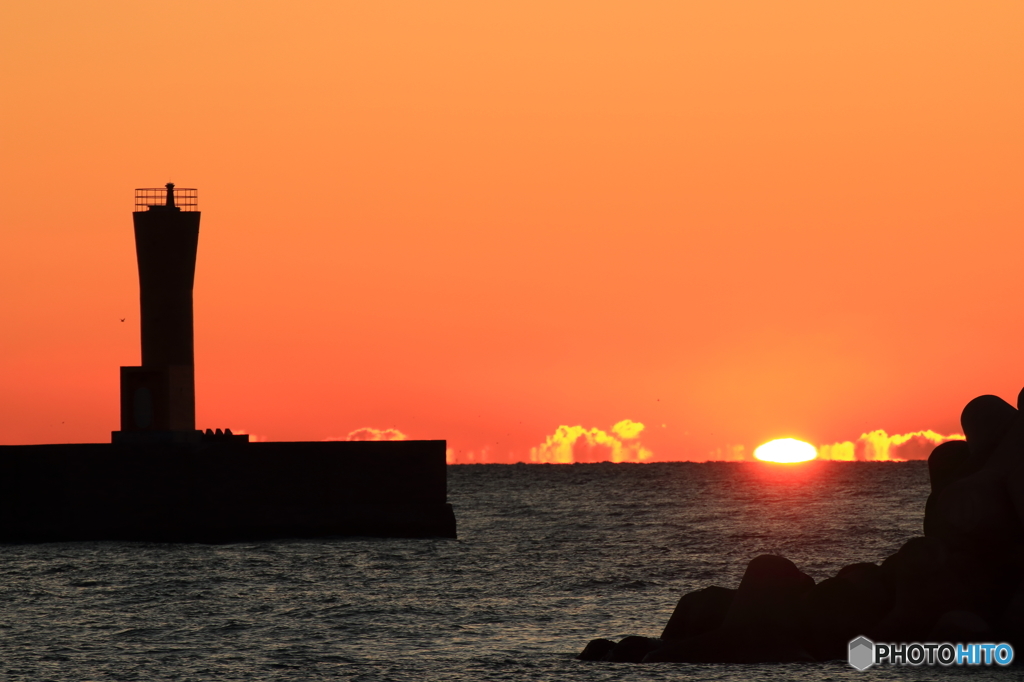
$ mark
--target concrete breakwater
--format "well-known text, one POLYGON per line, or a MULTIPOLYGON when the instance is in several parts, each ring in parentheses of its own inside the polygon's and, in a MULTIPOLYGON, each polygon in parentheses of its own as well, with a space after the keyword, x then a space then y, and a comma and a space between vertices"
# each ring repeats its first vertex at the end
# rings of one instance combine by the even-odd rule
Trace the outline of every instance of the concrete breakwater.
POLYGON ((104 540, 211 543, 270 538, 357 535, 396 537, 456 537, 455 517, 447 498, 445 441, 317 442, 220 442, 216 440, 191 443, 133 443, 0 446, 0 542, 34 542, 104 540))

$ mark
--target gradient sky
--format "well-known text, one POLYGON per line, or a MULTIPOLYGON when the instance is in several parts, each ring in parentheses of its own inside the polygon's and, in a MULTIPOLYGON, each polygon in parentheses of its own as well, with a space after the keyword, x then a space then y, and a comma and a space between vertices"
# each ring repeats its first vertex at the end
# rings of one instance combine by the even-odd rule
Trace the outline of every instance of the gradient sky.
POLYGON ((175 184, 198 188, 202 222, 195 291, 197 426, 234 428, 275 440, 339 439, 360 428, 396 429, 412 438, 446 438, 458 461, 526 461, 565 426, 617 438, 616 424, 644 424, 623 446, 662 459, 705 459, 787 435, 819 444, 856 440, 864 432, 958 431, 959 410, 973 396, 992 392, 1014 402, 1024 376, 1024 2, 1015 1, 587 2, 80 2, 40 0, 3 4, 0 16, 0 443, 103 441, 118 427, 118 366, 139 364, 138 291, 131 218, 133 188, 175 184))

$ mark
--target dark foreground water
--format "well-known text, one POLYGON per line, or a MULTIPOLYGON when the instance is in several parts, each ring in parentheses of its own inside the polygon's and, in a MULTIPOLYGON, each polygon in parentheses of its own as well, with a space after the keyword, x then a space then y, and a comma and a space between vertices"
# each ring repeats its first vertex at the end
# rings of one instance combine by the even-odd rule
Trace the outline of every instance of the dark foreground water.
POLYGON ((818 581, 859 560, 879 561, 919 533, 928 486, 925 463, 819 463, 792 467, 752 464, 485 465, 449 467, 450 496, 459 522, 460 540, 325 539, 211 546, 113 543, 88 543, 0 546, 0 680, 733 680, 1017 679, 1021 669, 963 668, 881 668, 859 673, 841 662, 770 666, 582 663, 573 658, 591 638, 659 634, 681 593, 712 584, 735 587, 748 560, 761 553, 782 553, 818 581))

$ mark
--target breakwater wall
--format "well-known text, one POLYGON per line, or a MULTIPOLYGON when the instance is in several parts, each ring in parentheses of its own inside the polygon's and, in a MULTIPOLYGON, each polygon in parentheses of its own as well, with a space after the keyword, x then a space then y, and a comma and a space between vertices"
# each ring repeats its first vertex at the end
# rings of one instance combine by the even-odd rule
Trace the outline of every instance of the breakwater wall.
POLYGON ((444 441, 155 443, 67 444, 0 446, 0 543, 99 540, 214 543, 271 538, 363 535, 390 537, 456 537, 455 517, 448 499, 444 441))

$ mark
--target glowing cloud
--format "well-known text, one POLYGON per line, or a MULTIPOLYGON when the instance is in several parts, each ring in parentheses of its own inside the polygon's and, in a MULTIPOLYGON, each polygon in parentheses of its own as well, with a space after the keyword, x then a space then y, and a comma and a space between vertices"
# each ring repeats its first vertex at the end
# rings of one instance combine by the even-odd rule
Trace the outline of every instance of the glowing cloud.
MULTIPOLYGON (((755 454, 743 445, 724 445, 709 452, 703 457, 682 453, 656 454, 642 444, 641 439, 646 425, 629 419, 624 419, 605 430, 580 426, 561 425, 538 446, 530 448, 528 453, 511 449, 506 450, 494 445, 485 445, 474 450, 451 447, 447 449, 446 460, 449 464, 534 463, 566 464, 600 462, 621 462, 638 463, 684 461, 715 461, 738 462, 757 461, 755 454)), ((817 459, 837 461, 902 461, 926 459, 937 444, 952 440, 964 439, 960 434, 945 435, 929 430, 890 435, 882 429, 862 434, 858 439, 817 446, 817 459)), ((394 430, 359 429, 348 436, 350 440, 388 440, 384 434, 397 434, 389 439, 403 439, 405 434, 394 430)))
POLYGON ((485 446, 478 450, 456 450, 450 447, 446 448, 446 464, 510 464, 526 462, 526 459, 511 452, 502 453, 488 446, 485 446))
POLYGON ((635 439, 645 429, 644 424, 626 419, 619 422, 612 427, 612 432, 623 439, 635 439))
POLYGON ((725 445, 725 446, 717 448, 709 453, 705 461, 730 461, 734 462, 743 461, 748 461, 751 459, 746 453, 746 448, 742 445, 725 445))
POLYGON ((868 433, 863 433, 855 442, 851 441, 840 442, 818 446, 818 458, 823 460, 846 461, 903 461, 927 459, 933 448, 943 442, 965 439, 962 434, 943 435, 930 430, 917 431, 905 434, 888 435, 884 430, 879 429, 868 433))
POLYGON ((654 454, 639 442, 638 437, 644 428, 644 424, 627 419, 616 423, 611 429, 611 434, 596 428, 586 429, 581 426, 561 426, 540 445, 530 449, 530 462, 535 463, 570 464, 575 463, 608 461, 617 463, 624 462, 643 462, 652 459, 654 454))
POLYGON ((398 430, 393 428, 385 429, 377 429, 370 427, 364 427, 351 432, 342 440, 353 441, 397 441, 406 440, 409 438, 405 434, 398 430))

